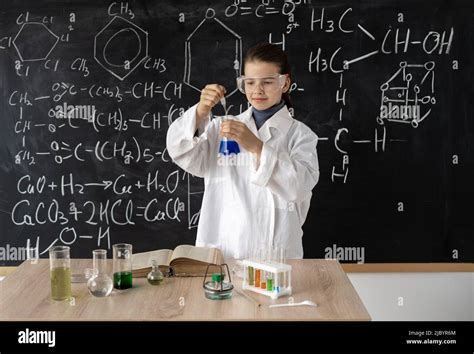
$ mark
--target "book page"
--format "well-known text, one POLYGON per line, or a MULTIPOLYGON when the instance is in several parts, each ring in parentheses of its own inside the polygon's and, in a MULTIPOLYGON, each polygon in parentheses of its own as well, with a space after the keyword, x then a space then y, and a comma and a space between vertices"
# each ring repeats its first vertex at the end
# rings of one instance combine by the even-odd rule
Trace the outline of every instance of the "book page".
POLYGON ((154 260, 160 265, 169 266, 171 258, 173 251, 168 249, 163 249, 161 250, 151 251, 147 252, 137 253, 132 255, 132 269, 136 269, 151 268, 151 261, 154 260))
POLYGON ((220 250, 216 248, 200 247, 189 245, 181 245, 177 246, 173 252, 170 262, 170 264, 174 261, 181 258, 193 260, 209 264, 217 264, 219 265, 223 263, 223 258, 222 254, 220 250))

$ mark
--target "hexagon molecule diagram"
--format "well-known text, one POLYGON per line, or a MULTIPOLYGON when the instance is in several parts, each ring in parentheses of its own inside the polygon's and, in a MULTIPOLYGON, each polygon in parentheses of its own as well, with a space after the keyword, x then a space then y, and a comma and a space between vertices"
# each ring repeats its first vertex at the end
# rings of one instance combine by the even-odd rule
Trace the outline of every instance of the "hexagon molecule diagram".
POLYGON ((112 20, 99 31, 95 37, 94 44, 94 58, 104 69, 120 80, 123 80, 137 68, 148 56, 148 33, 138 26, 131 22, 116 15, 112 20))
POLYGON ((43 23, 27 22, 22 25, 19 31, 13 40, 13 44, 22 62, 29 62, 46 60, 56 46, 60 38, 55 34, 43 23))
POLYGON ((237 91, 236 79, 240 74, 241 70, 242 52, 242 41, 240 36, 215 17, 215 11, 209 8, 206 13, 205 18, 188 37, 185 42, 185 69, 183 82, 199 92, 206 84, 213 83, 218 83, 227 88, 227 98, 237 91))

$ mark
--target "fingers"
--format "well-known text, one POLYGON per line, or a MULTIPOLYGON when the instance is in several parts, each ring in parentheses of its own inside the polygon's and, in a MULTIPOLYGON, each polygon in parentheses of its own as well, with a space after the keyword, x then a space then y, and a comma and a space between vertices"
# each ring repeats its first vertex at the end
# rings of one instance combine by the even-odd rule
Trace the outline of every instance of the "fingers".
POLYGON ((205 104, 211 108, 215 106, 219 102, 220 98, 217 96, 212 94, 206 93, 202 93, 201 96, 200 102, 204 103, 205 104))
POLYGON ((203 101, 203 103, 210 104, 210 108, 211 108, 217 104, 225 95, 226 91, 224 87, 220 85, 216 84, 208 84, 210 85, 206 85, 204 89, 202 89, 201 94, 201 101, 203 101))
POLYGON ((218 99, 216 102, 216 98, 212 96, 204 96, 202 95, 200 100, 200 104, 202 104, 208 108, 210 109, 216 105, 218 101, 218 99))
POLYGON ((220 135, 227 138, 240 142, 241 139, 243 135, 242 132, 237 131, 233 130, 221 130, 220 135))
POLYGON ((260 141, 247 126, 246 124, 240 121, 234 120, 230 120, 221 122, 220 132, 221 136, 237 141, 240 146, 248 151, 253 153, 260 154, 262 149, 263 144, 261 140, 260 141))
POLYGON ((220 98, 224 97, 226 90, 224 86, 217 84, 207 84, 203 90, 204 91, 213 91, 219 94, 220 98))
POLYGON ((245 124, 241 122, 235 121, 226 121, 221 123, 221 125, 220 134, 225 137, 235 140, 239 142, 245 136, 246 128, 247 128, 245 124))
POLYGON ((222 135, 222 136, 232 140, 238 141, 236 142, 241 143, 241 140, 240 142, 241 135, 237 135, 229 133, 224 133, 220 135, 222 135))
POLYGON ((244 123, 237 121, 232 120, 228 121, 225 121, 221 123, 221 132, 224 133, 241 134, 245 132, 247 128, 248 129, 244 123))
POLYGON ((215 105, 219 103, 220 99, 224 96, 226 92, 225 88, 221 85, 217 84, 209 84, 202 89, 200 99, 197 110, 198 119, 202 119, 207 116, 215 105))

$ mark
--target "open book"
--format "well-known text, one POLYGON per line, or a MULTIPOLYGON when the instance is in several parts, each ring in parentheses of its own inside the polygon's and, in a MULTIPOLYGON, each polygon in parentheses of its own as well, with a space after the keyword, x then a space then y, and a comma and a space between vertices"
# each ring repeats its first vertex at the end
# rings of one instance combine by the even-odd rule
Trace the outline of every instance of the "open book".
POLYGON ((216 248, 198 247, 190 245, 180 245, 173 250, 165 249, 133 254, 132 257, 132 272, 134 277, 146 277, 151 270, 152 259, 156 261, 164 275, 173 276, 204 276, 208 265, 216 265, 209 267, 208 274, 210 275, 214 272, 220 272, 220 265, 224 263, 224 258, 221 251, 216 248))

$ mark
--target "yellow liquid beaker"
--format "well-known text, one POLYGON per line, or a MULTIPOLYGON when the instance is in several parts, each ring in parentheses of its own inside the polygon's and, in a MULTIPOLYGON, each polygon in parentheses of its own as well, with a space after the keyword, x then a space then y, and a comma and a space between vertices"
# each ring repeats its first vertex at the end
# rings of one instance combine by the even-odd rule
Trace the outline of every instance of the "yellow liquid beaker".
POLYGON ((61 301, 66 300, 71 298, 71 280, 70 257, 70 248, 67 246, 54 246, 49 249, 50 263, 51 294, 53 300, 61 301))
POLYGON ((57 267, 50 270, 51 280, 51 299, 61 301, 67 300, 71 298, 71 272, 70 268, 61 267, 57 267))

